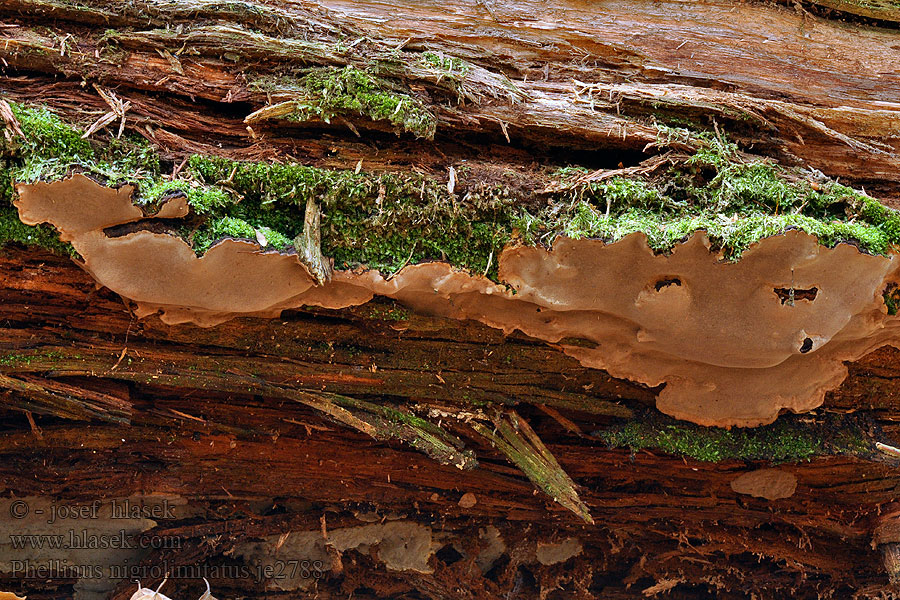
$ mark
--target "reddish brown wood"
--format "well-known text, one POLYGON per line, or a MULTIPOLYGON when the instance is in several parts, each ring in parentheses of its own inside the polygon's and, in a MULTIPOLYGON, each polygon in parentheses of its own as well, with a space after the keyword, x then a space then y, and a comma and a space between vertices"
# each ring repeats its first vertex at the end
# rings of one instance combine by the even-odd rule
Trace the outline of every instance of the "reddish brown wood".
MULTIPOLYGON (((894 510, 900 478, 891 462, 830 455, 780 467, 799 479, 795 496, 773 502, 734 493, 729 484, 737 475, 764 465, 749 461, 703 463, 658 452, 609 449, 591 433, 652 407, 657 391, 585 368, 551 345, 477 325, 415 315, 397 322, 383 318, 388 300, 343 311, 299 310, 271 320, 245 318, 209 329, 135 319, 127 305, 64 257, 11 245, 0 250, 0 498, 39 496, 63 503, 161 492, 183 500, 192 514, 162 521, 145 535, 178 540, 181 548, 154 550, 139 565, 233 565, 238 544, 277 535, 349 528, 396 517, 431 529, 443 548, 428 560, 432 573, 389 570, 374 548, 332 552, 315 589, 275 592, 253 577, 210 577, 215 597, 564 599, 613 598, 890 597, 896 542, 872 538, 894 510), (301 394, 325 391, 382 404, 428 409, 515 406, 575 482, 596 523, 589 527, 542 493, 465 423, 443 423, 479 456, 479 468, 465 472, 436 462, 399 441, 377 441, 303 404, 301 394), (577 537, 583 551, 558 564, 541 564, 536 549, 577 537), (492 569, 483 573, 476 562, 492 549, 481 534, 492 526, 506 542, 492 569)), ((541 203, 546 182, 539 166, 575 164, 607 169, 632 166, 658 153, 656 122, 715 124, 747 150, 865 187, 889 205, 900 202, 900 49, 896 6, 835 0, 760 3, 611 0, 606 2, 481 0, 466 3, 373 1, 267 2, 247 3, 0 0, 0 93, 5 100, 39 101, 86 126, 108 109, 95 84, 131 102, 126 128, 154 142, 173 170, 191 153, 352 169, 363 159, 367 169, 444 173, 461 160, 489 176, 514 173, 510 186, 523 202, 541 203), (415 94, 438 118, 435 140, 420 140, 364 118, 247 128, 242 119, 279 96, 252 86, 254 79, 321 65, 384 68, 383 75, 415 94), (425 49, 465 59, 477 71, 469 98, 414 67, 425 49)), ((859 413, 886 442, 900 437, 900 349, 882 348, 849 367, 850 375, 810 420, 828 413, 859 413)), ((20 580, 0 574, 0 590, 24 591, 33 600, 71 596, 75 578, 20 580)), ((197 598, 205 590, 197 578, 173 581, 165 593, 176 600, 197 598)), ((130 580, 112 591, 110 598, 131 598, 130 580)))

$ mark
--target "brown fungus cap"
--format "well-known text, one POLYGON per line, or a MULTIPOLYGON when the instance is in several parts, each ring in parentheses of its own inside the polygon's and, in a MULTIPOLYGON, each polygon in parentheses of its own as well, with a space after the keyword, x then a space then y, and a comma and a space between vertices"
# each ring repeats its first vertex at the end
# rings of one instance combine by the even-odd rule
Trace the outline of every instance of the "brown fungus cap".
MULTIPOLYGON (((586 366, 607 370, 610 374, 653 386, 665 384, 656 404, 665 413, 703 425, 752 426, 772 422, 781 410, 805 411, 822 404, 825 392, 839 385, 847 373, 842 361, 854 360, 876 348, 900 340, 900 318, 887 316, 881 293, 888 281, 896 281, 897 260, 864 254, 848 244, 825 248, 814 237, 797 230, 767 238, 747 250, 739 262, 727 262, 710 249, 706 234, 698 232, 668 255, 655 255, 640 232, 610 245, 596 240, 557 239, 552 250, 525 246, 507 248, 499 258, 500 276, 513 290, 443 263, 411 264, 389 279, 374 271, 336 271, 331 281, 319 287, 297 256, 262 249, 255 241, 222 240, 199 258, 180 237, 141 231, 110 238, 103 229, 148 218, 131 202, 131 188, 109 189, 79 175, 62 181, 17 186, 19 216, 25 224, 52 223, 83 257, 84 267, 98 282, 136 303, 139 317, 159 312, 165 322, 211 326, 240 315, 277 316, 282 310, 305 305, 339 308, 365 303, 377 294, 393 298, 422 313, 478 321, 511 333, 514 329, 554 344, 573 337, 591 342, 588 346, 561 344, 562 349, 586 366)), ((183 198, 166 203, 156 217, 177 218, 187 214, 183 198)))

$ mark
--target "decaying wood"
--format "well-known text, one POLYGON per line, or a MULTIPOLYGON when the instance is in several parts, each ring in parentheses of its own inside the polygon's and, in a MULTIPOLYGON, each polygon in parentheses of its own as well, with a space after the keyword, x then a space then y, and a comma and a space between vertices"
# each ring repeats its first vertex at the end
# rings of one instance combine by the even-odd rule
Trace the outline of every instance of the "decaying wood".
MULTIPOLYGON (((478 325, 410 314, 388 317, 398 307, 383 299, 350 310, 292 310, 273 320, 243 318, 209 329, 135 318, 128 306, 64 257, 7 245, 0 254, 0 496, 72 502, 159 493, 185 502, 191 515, 162 521, 141 535, 179 542, 144 555, 139 567, 235 564, 245 541, 338 531, 376 522, 407 522, 426 528, 439 540, 426 573, 388 568, 375 546, 342 551, 326 543, 329 560, 306 592, 273 589, 269 579, 210 576, 215 597, 454 598, 815 597, 885 597, 896 592, 899 542, 888 534, 900 484, 894 445, 900 411, 900 351, 886 347, 849 366, 851 375, 808 420, 814 429, 831 414, 854 413, 870 426, 867 439, 889 449, 874 457, 825 455, 777 467, 798 479, 794 494, 772 501, 734 492, 731 481, 769 461, 700 462, 659 452, 610 449, 594 432, 645 414, 659 392, 583 367, 552 345, 478 325), (496 554, 484 571, 478 560, 496 554)), ((320 167, 446 173, 461 160, 516 177, 538 202, 546 187, 529 182, 535 164, 582 164, 592 170, 579 183, 649 171, 699 144, 673 127, 690 122, 711 125, 755 153, 859 185, 891 206, 900 203, 900 75, 899 12, 893 3, 829 1, 758 3, 613 0, 605 3, 484 0, 469 2, 154 2, 0 0, 0 92, 5 99, 43 102, 95 134, 138 133, 157 145, 173 171, 192 153, 251 160, 295 160, 320 167), (280 77, 347 65, 370 68, 423 105, 436 121, 424 138, 363 117, 296 121, 282 119, 297 101, 280 77), (467 62, 465 77, 423 64, 424 52, 467 62)), ((27 580, 29 599, 71 595, 76 577, 27 580)), ((196 599, 205 590, 197 579, 172 580, 167 596, 196 599)), ((134 582, 122 581, 109 597, 130 599, 134 582)), ((0 573, 0 589, 22 590, 19 579, 0 573)))
MULTIPOLYGON (((156 534, 203 544, 201 555, 183 549, 182 562, 221 560, 240 538, 318 529, 323 513, 332 528, 351 525, 358 510, 394 512, 449 533, 460 544, 482 544, 465 538, 491 524, 504 533, 510 561, 487 578, 473 565, 438 562, 440 568, 426 578, 395 574, 360 556, 345 562, 343 574, 318 581, 323 595, 359 588, 362 598, 402 592, 441 598, 457 579, 501 597, 517 587, 530 594, 559 584, 578 598, 610 593, 626 597, 672 577, 703 587, 714 577, 725 589, 759 580, 759 589, 788 590, 810 574, 835 593, 887 585, 880 548, 871 546, 879 514, 895 503, 896 472, 892 466, 836 456, 782 467, 798 477, 797 493, 776 503, 733 493, 729 484, 745 467, 737 462, 705 463, 643 452, 630 456, 591 439, 590 432, 652 400, 653 392, 584 368, 552 348, 516 336, 506 338, 487 328, 413 316, 406 322, 386 322, 362 310, 295 312, 277 321, 242 319, 211 330, 161 324, 156 318, 136 322, 118 298, 95 287, 88 276, 62 258, 8 249, 3 256, 3 348, 5 377, 21 379, 40 371, 42 390, 69 389, 64 406, 77 407, 95 397, 114 399, 130 413, 130 424, 73 422, 51 405, 35 415, 42 436, 33 433, 24 414, 6 403, 0 481, 18 496, 51 496, 70 500, 119 497, 151 492, 175 495, 212 512, 205 522, 160 523, 156 534), (541 494, 487 442, 463 433, 465 445, 479 454, 479 468, 465 471, 438 464, 404 444, 379 442, 347 428, 282 392, 287 388, 332 391, 363 397, 406 398, 435 408, 464 396, 512 401, 574 481, 596 524, 589 527, 541 494), (561 566, 545 567, 520 555, 532 544, 577 537, 585 550, 561 566), (292 497, 312 504, 265 516, 259 503, 278 506, 292 497), (555 419, 526 404, 553 405, 579 432, 568 431, 555 419), (475 504, 462 509, 458 504, 464 494, 474 494, 475 504), (227 508, 227 519, 211 516, 227 508)), ((852 378, 828 401, 828 411, 867 408, 890 438, 898 414, 895 351, 888 348, 854 366, 852 378)), ((258 581, 211 581, 221 597, 260 592, 258 581)), ((182 582, 184 596, 195 593, 189 582, 182 582)))
MULTIPOLYGON (((481 4, 418 3, 414 8, 355 3, 353 7, 323 2, 310 9, 295 6, 242 11, 202 2, 192 7, 163 3, 139 3, 127 9, 114 2, 91 3, 90 11, 56 2, 5 0, 0 9, 9 19, 0 53, 9 69, 83 78, 117 88, 119 97, 130 102, 130 125, 173 150, 194 151, 211 134, 258 156, 275 148, 292 153, 315 153, 313 140, 288 140, 269 130, 261 141, 250 136, 239 120, 277 97, 278 91, 257 91, 252 82, 264 74, 317 65, 373 64, 423 90, 438 114, 438 139, 448 142, 457 130, 501 143, 510 135, 517 146, 549 143, 556 148, 617 149, 631 156, 659 139, 654 119, 718 120, 737 140, 788 161, 802 161, 830 175, 872 186, 897 181, 898 88, 896 37, 890 28, 847 26, 845 12, 814 18, 799 8, 725 2, 706 4, 620 2, 595 5, 491 2, 491 13, 481 4), (477 74, 464 80, 464 91, 415 65, 420 52, 427 49, 471 61, 477 74), (201 99, 213 104, 202 109, 208 130, 189 120, 199 109, 190 103, 201 99), (55 19, 53 32, 30 27, 43 18, 55 19), (240 119, 233 119, 233 107, 247 107, 240 119), (352 49, 336 42, 352 37, 352 49), (97 27, 98 22, 114 28, 111 34, 97 27), (378 14, 391 15, 377 25, 378 14), (459 103, 459 93, 471 101, 459 103)), ((60 89, 62 83, 33 77, 7 80, 8 93, 25 97, 40 93, 50 105, 109 110, 95 94, 60 89)), ((343 149, 338 162, 350 167, 358 159, 343 149)), ((428 145, 417 147, 418 161, 428 161, 428 145)))

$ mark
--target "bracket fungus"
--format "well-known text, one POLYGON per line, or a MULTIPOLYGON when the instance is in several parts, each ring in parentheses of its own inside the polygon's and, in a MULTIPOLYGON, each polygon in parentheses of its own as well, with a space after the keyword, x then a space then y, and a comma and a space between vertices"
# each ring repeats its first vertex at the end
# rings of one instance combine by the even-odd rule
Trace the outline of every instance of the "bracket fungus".
POLYGON ((772 500, 776 500, 791 497, 796 491, 798 480, 792 473, 780 469, 768 468, 748 472, 741 475, 731 482, 730 487, 737 493, 772 500))
POLYGON ((388 278, 376 271, 337 271, 324 284, 296 254, 265 250, 252 240, 222 239, 200 257, 178 236, 139 230, 116 237, 107 236, 106 228, 160 217, 179 218, 187 213, 183 199, 172 199, 151 217, 132 204, 130 186, 112 190, 78 174, 63 181, 18 185, 17 209, 24 224, 52 223, 83 258, 83 267, 100 283, 135 303, 139 317, 159 312, 163 321, 211 326, 241 315, 276 316, 284 309, 306 305, 339 308, 365 303, 375 295, 385 295, 424 313, 458 319, 472 319, 508 332, 516 331, 555 344, 585 365, 652 386, 665 384, 656 402, 662 412, 706 426, 753 426, 772 422, 781 410, 805 411, 816 407, 847 375, 843 361, 856 359, 878 347, 897 341, 900 321, 887 312, 881 295, 887 284, 897 281, 897 261, 890 257, 870 255, 847 243, 825 248, 815 237, 796 230, 764 239, 747 250, 739 262, 729 262, 711 250, 705 232, 698 231, 667 255, 653 253, 641 232, 610 244, 598 240, 558 238, 552 249, 510 245, 499 257, 500 284, 440 262, 408 265, 388 278), (590 343, 566 344, 573 337, 590 343))

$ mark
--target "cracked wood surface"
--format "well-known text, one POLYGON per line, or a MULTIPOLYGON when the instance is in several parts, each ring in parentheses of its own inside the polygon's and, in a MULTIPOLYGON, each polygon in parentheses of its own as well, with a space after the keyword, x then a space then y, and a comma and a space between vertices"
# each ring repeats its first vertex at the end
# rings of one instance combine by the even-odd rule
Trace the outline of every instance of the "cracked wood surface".
MULTIPOLYGON (((401 321, 383 318, 387 302, 343 311, 295 311, 275 320, 242 319, 210 330, 134 319, 126 306, 64 258, 7 247, 0 254, 0 494, 74 500, 162 491, 185 499, 196 513, 147 532, 184 540, 181 550, 153 551, 142 564, 228 564, 239 540, 295 532, 359 525, 367 510, 423 524, 448 536, 428 575, 387 570, 374 551, 336 555, 310 598, 635 598, 669 591, 670 597, 881 596, 892 593, 881 557, 889 541, 873 548, 873 533, 896 516, 899 479, 892 465, 833 455, 779 467, 798 477, 797 494, 774 503, 733 493, 729 482, 757 465, 753 460, 704 463, 651 451, 610 450, 590 433, 653 404, 656 391, 583 368, 556 348, 479 326, 411 315, 401 321), (516 407, 574 481, 597 526, 587 526, 542 494, 487 443, 452 422, 447 426, 478 454, 480 468, 467 471, 439 464, 400 442, 375 441, 296 401, 298 391, 330 392, 441 411, 498 403, 516 407), (535 547, 569 538, 579 538, 584 551, 558 565, 536 562, 535 547), (482 531, 496 527, 507 547, 486 573, 474 561, 490 552, 482 531), (467 492, 477 503, 459 505, 467 492)), ((651 156, 661 138, 656 123, 715 123, 743 146, 787 164, 804 165, 866 188, 889 205, 900 202, 900 79, 896 5, 828 0, 801 3, 633 1, 595 3, 482 0, 450 4, 436 2, 91 2, 89 7, 53 0, 0 0, 0 90, 6 99, 40 100, 86 126, 109 109, 91 84, 106 86, 127 103, 126 126, 157 144, 174 167, 191 153, 257 160, 297 159, 321 167, 422 170, 444 173, 448 163, 468 158, 526 174, 533 163, 579 164, 607 171, 651 156), (252 85, 257 79, 311 66, 370 65, 423 101, 438 119, 435 140, 413 140, 369 119, 257 126, 249 132, 243 118, 277 100, 279 92, 252 85), (416 65, 426 49, 471 62, 472 76, 465 91, 416 65)), ((864 412, 888 441, 900 434, 900 351, 886 347, 850 366, 850 376, 819 412, 864 412)), ((297 597, 298 592, 272 592, 258 580, 222 577, 211 579, 216 597, 297 597)), ((75 580, 30 581, 32 599, 70 596, 75 580)), ((167 596, 198 598, 199 582, 178 581, 167 596)), ((110 597, 129 599, 134 588, 123 583, 110 597)), ((17 580, 0 575, 0 589, 16 589, 17 580)))
MULTIPOLYGON (((229 141, 252 155, 276 151, 315 155, 313 141, 279 138, 279 131, 265 131, 263 141, 249 136, 233 113, 249 114, 273 96, 253 84, 260 76, 313 65, 378 64, 380 71, 417 89, 438 114, 438 141, 479 134, 501 147, 508 135, 515 146, 540 150, 541 145, 582 150, 619 150, 624 158, 658 142, 655 122, 718 120, 740 142, 787 162, 805 164, 836 177, 861 183, 895 201, 900 133, 900 76, 895 68, 900 56, 894 29, 846 23, 847 12, 817 17, 802 9, 757 3, 614 2, 610 3, 465 2, 447 6, 441 3, 331 2, 278 3, 263 10, 234 13, 202 2, 179 9, 168 3, 140 3, 129 10, 114 2, 100 2, 85 10, 46 0, 5 0, 0 6, 7 19, 0 51, 9 74, 31 72, 30 78, 3 83, 9 94, 26 96, 53 84, 35 76, 40 72, 115 86, 120 96, 132 101, 131 124, 177 153, 205 148, 195 121, 184 121, 191 113, 190 103, 202 99, 212 104, 203 110, 217 112, 211 133, 228 131, 229 141), (467 84, 477 100, 459 104, 439 77, 424 72, 414 63, 425 49, 470 61, 479 74, 467 84), (575 81, 596 85, 596 95, 589 103, 579 101, 575 81), (189 100, 178 112, 167 111, 170 101, 189 100), (55 19, 52 32, 34 26, 49 18, 55 19), (111 35, 95 27, 99 21, 116 28, 111 35), (164 22, 181 23, 176 29, 158 29, 164 22), (218 17, 229 23, 221 26, 204 20, 218 17)), ((62 97, 49 92, 47 100, 77 106, 84 101, 67 90, 62 97)), ((347 152, 337 161, 351 167, 358 158, 347 152)), ((378 128, 371 123, 353 123, 356 129, 378 128)), ((441 151, 462 151, 450 144, 441 151)))
MULTIPOLYGON (((104 401, 128 413, 129 424, 81 423, 57 416, 7 388, 0 451, 0 487, 19 496, 45 496, 75 500, 153 492, 185 498, 207 515, 203 519, 160 523, 159 530, 186 540, 177 561, 221 561, 239 537, 318 529, 321 514, 335 525, 359 522, 353 514, 371 508, 433 526, 436 522, 458 544, 490 524, 505 532, 510 561, 488 575, 450 554, 434 559, 439 568, 426 578, 395 574, 361 556, 319 582, 323 594, 359 589, 355 597, 388 598, 399 590, 414 597, 437 598, 459 578, 501 597, 517 586, 534 593, 560 581, 576 597, 629 597, 676 573, 699 591, 713 575, 734 591, 757 578, 762 589, 790 590, 792 573, 816 578, 826 590, 884 589, 885 577, 871 539, 881 511, 890 512, 900 482, 892 466, 833 456, 781 467, 799 478, 797 494, 774 503, 735 494, 728 484, 748 467, 742 462, 703 463, 652 453, 611 450, 588 434, 610 421, 604 402, 615 402, 624 414, 652 402, 654 392, 582 367, 556 350, 517 336, 507 338, 485 327, 414 316, 405 321, 384 321, 367 310, 296 312, 277 320, 240 319, 212 330, 162 324, 156 317, 136 322, 124 305, 64 258, 7 248, 0 262, 3 373, 62 395, 64 407, 104 401), (471 472, 437 464, 405 445, 373 441, 276 392, 273 384, 294 389, 334 389, 362 397, 377 396, 448 409, 480 398, 556 406, 578 430, 577 436, 547 414, 519 406, 575 483, 598 525, 587 526, 540 494, 492 448, 470 433, 463 439, 479 453, 480 467, 471 472), (536 541, 548 542, 576 536, 586 549, 563 568, 529 562, 516 554, 536 541), (464 509, 458 504, 464 492, 474 494, 478 503, 464 509), (34 410, 37 432, 17 408, 34 410), (288 511, 279 517, 260 507, 281 505, 288 511), (223 526, 230 538, 213 533, 223 526)), ((898 413, 896 349, 883 349, 852 366, 850 379, 828 399, 825 411, 869 409, 890 436, 898 413)), ((213 588, 235 595, 260 592, 257 581, 217 580, 213 588)), ((68 588, 60 581, 29 594, 39 598, 68 588)))

